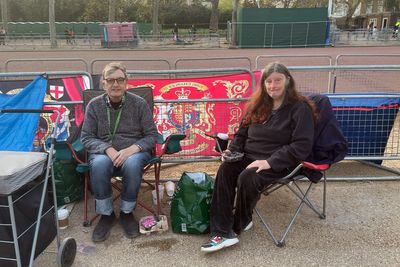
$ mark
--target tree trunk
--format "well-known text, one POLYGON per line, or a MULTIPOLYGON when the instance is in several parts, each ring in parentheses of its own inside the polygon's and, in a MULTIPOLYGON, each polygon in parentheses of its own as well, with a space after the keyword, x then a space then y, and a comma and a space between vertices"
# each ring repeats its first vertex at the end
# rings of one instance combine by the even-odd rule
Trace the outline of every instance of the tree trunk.
POLYGON ((8 32, 8 0, 1 0, 1 9, 2 23, 2 27, 6 30, 4 31, 8 32))
POLYGON ((361 0, 354 0, 356 1, 351 1, 347 3, 347 12, 345 22, 346 27, 349 28, 350 28, 350 22, 355 11, 358 5, 360 4, 361 0))
POLYGON ((56 48, 57 46, 56 32, 55 21, 55 0, 49 0, 49 26, 50 38, 51 48, 56 48))
POLYGON ((231 42, 232 46, 236 46, 237 44, 237 15, 239 3, 239 0, 232 0, 233 2, 232 20, 232 38, 231 42))
POLYGON ((210 25, 210 31, 216 33, 218 32, 218 10, 219 0, 212 0, 211 2, 212 6, 211 10, 210 25))
POLYGON ((159 0, 153 0, 153 4, 152 21, 152 27, 153 35, 158 35, 159 33, 158 27, 158 23, 159 5, 159 0))
POLYGON ((111 22, 115 22, 115 18, 116 8, 115 9, 116 1, 114 0, 109 0, 109 8, 108 21, 111 22))

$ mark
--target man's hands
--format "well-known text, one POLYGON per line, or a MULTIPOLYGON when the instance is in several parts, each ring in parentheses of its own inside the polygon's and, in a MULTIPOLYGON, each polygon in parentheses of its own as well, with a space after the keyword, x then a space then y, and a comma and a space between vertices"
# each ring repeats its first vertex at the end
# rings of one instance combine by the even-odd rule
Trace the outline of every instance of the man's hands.
POLYGON ((251 168, 255 168, 257 169, 256 172, 257 173, 263 170, 267 170, 271 168, 267 160, 256 160, 254 161, 245 168, 247 169, 251 168))
POLYGON ((140 152, 140 148, 136 145, 135 144, 127 148, 123 149, 119 151, 112 147, 107 148, 105 152, 112 161, 114 166, 117 167, 121 167, 124 163, 128 157, 136 153, 140 152))

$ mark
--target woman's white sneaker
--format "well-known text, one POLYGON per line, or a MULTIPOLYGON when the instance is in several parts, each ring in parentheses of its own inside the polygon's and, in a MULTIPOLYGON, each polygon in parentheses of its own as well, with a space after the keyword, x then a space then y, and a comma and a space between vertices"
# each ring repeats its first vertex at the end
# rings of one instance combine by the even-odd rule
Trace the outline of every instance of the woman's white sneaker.
POLYGON ((239 241, 240 240, 236 237, 232 238, 226 238, 219 236, 213 236, 208 243, 202 245, 201 247, 201 251, 206 252, 212 252, 220 250, 226 247, 229 247, 234 245, 238 243, 239 241))

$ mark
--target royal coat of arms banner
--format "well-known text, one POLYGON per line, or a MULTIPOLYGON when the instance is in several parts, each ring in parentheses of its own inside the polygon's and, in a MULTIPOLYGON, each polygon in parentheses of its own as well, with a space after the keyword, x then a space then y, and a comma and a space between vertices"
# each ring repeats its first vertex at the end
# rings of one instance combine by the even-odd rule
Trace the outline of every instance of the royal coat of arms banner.
POLYGON ((233 134, 239 126, 243 113, 246 99, 252 95, 251 77, 247 74, 234 74, 227 75, 193 78, 167 79, 133 79, 128 82, 133 91, 135 87, 148 87, 152 88, 155 102, 154 109, 154 117, 159 131, 164 137, 174 133, 182 133, 187 135, 186 139, 182 142, 183 148, 181 154, 188 156, 206 156, 219 155, 214 149, 215 141, 205 134, 217 132, 233 134))

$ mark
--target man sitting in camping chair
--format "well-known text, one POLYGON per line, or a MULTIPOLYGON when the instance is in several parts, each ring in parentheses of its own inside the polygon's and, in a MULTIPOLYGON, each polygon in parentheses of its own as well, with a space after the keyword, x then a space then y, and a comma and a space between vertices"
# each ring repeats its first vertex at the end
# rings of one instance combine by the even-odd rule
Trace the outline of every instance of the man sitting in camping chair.
POLYGON ((122 176, 123 190, 122 188, 119 220, 127 237, 132 238, 139 235, 138 224, 132 213, 136 206, 138 194, 140 187, 144 167, 151 158, 151 152, 155 144, 158 133, 153 120, 152 112, 143 98, 127 92, 127 79, 126 68, 121 63, 113 62, 106 65, 102 73, 102 83, 106 93, 91 100, 87 106, 81 136, 82 142, 89 153, 89 161, 91 188, 95 198, 96 211, 101 217, 93 232, 92 239, 95 243, 106 240, 116 219, 113 209, 111 178, 116 175, 122 176))

